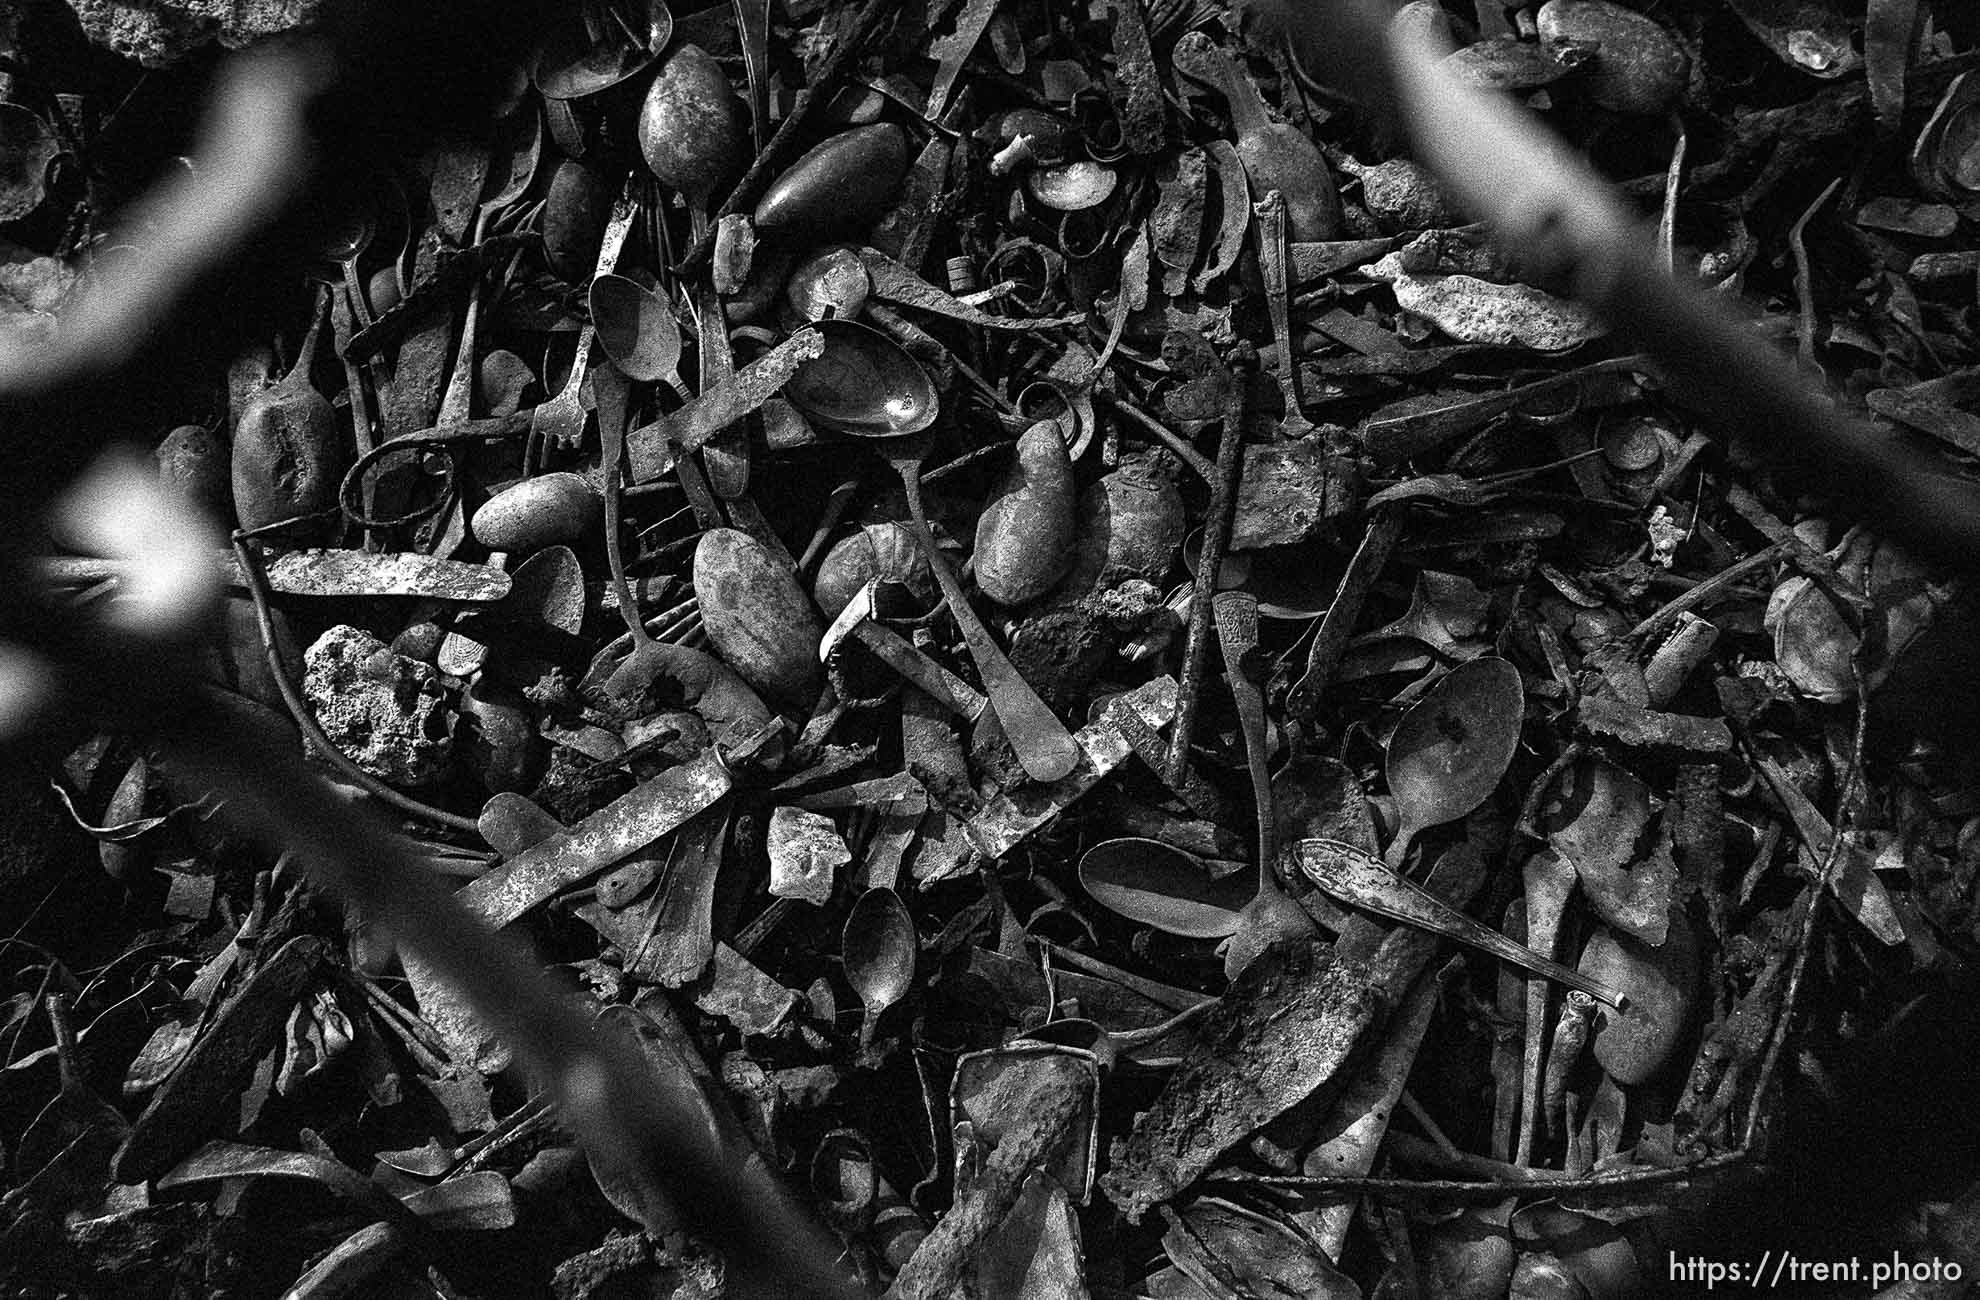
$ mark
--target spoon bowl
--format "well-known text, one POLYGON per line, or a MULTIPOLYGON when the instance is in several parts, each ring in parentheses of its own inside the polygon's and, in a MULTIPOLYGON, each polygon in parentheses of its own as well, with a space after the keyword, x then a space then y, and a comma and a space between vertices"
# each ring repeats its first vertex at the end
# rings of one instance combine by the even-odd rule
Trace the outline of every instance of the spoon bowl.
POLYGON ((320 255, 340 267, 343 283, 352 308, 363 328, 369 328, 373 319, 366 293, 358 274, 358 261, 371 245, 377 234, 376 216, 367 207, 354 210, 327 232, 319 248, 320 255))
POLYGON ((1112 911, 1131 920, 1183 938, 1221 939, 1237 932, 1242 911, 1256 894, 1257 875, 1239 872, 1217 880, 1191 855, 1157 840, 1127 836, 1093 845, 1081 858, 1078 869, 1080 884, 1093 899, 1112 911))
POLYGON ((813 326, 824 337, 824 352, 800 367, 785 389, 785 396, 817 425, 852 436, 879 439, 907 437, 930 428, 939 414, 939 394, 931 377, 905 349, 883 333, 852 320, 821 320, 813 326))
POLYGON ((1425 829, 1464 817, 1488 798, 1508 769, 1519 739, 1524 705, 1523 685, 1517 669, 1499 656, 1481 656, 1458 666, 1438 681, 1404 716, 1390 740, 1385 765, 1389 788, 1397 804, 1398 826, 1385 858, 1391 869, 1398 869, 1416 835, 1425 829))
POLYGON ((518 199, 529 187, 541 164, 543 136, 542 117, 531 104, 522 104, 498 121, 479 207, 486 215, 518 199))
POLYGON ((880 1014, 903 998, 913 982, 917 943, 913 921, 899 895, 891 888, 872 888, 861 895, 849 913, 842 934, 842 956, 847 980, 861 999, 864 1009, 860 1038, 862 1049, 871 1043, 880 1014))
POLYGON ((589 307, 599 344, 627 378, 639 383, 666 381, 680 393, 682 386, 677 371, 683 345, 679 325, 666 299, 656 288, 628 275, 612 273, 595 278, 589 292, 589 307))
POLYGON ((671 38, 675 21, 665 0, 636 0, 630 5, 584 5, 591 10, 584 21, 567 21, 546 34, 530 78, 545 99, 560 101, 586 98, 617 86, 649 67, 671 38), (635 10, 631 17, 618 11, 635 10))

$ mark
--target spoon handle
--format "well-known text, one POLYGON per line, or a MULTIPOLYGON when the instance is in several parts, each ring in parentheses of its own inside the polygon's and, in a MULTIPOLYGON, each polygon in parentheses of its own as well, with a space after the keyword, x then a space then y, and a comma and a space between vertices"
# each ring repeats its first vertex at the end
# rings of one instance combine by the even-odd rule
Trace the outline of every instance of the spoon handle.
MULTIPOLYGON (((587 319, 581 328, 569 377, 561 393, 538 411, 554 407, 557 418, 537 422, 537 430, 565 449, 574 448, 581 439, 584 425, 581 392, 589 367, 596 333, 595 322, 587 319)), ((636 180, 629 177, 622 195, 616 200, 602 240, 594 271, 594 279, 613 273, 638 212, 636 180)))
MULTIPOLYGON (((698 347, 700 384, 704 390, 733 378, 735 371, 734 356, 725 326, 723 301, 709 277, 701 277, 695 288, 696 310, 701 322, 698 347)), ((738 421, 714 436, 702 449, 703 469, 716 496, 725 502, 734 502, 748 494, 751 468, 750 448, 747 425, 738 421)))
POLYGON ((1371 855, 1342 842, 1321 839, 1302 841, 1299 852, 1302 869, 1319 889, 1349 905, 1451 938, 1585 993, 1620 1011, 1627 1008, 1627 998, 1600 982, 1545 957, 1483 925, 1389 869, 1371 855))
POLYGON ((1289 437, 1303 437, 1311 433, 1314 427, 1302 411, 1302 394, 1295 342, 1290 323, 1286 201, 1283 192, 1273 189, 1252 206, 1258 229, 1260 270, 1264 282, 1273 331, 1280 355, 1277 376, 1284 409, 1282 428, 1289 437))
POLYGON ((345 287, 361 329, 368 329, 375 323, 366 295, 357 275, 357 256, 354 254, 340 262, 345 287))
POLYGON ((1212 611, 1228 680, 1238 712, 1253 792, 1258 833, 1257 864, 1261 889, 1276 888, 1278 838, 1268 765, 1266 717, 1262 692, 1249 673, 1246 658, 1258 645, 1258 603, 1255 594, 1234 590, 1215 593, 1212 611))
POLYGON ((922 502, 918 461, 901 461, 894 463, 903 485, 916 535, 982 679, 985 691, 1025 772, 1035 781, 1050 782, 1064 778, 1077 766, 1083 753, 1077 742, 996 645, 970 605, 961 585, 936 545, 922 502))
POLYGON ((1264 100, 1255 86, 1233 58, 1222 49, 1211 46, 1201 55, 1197 65, 1225 98, 1235 137, 1241 146, 1247 137, 1257 137, 1269 129, 1273 124, 1264 100))
POLYGON ((1405 819, 1400 821, 1383 857, 1384 864, 1390 871, 1400 873, 1406 859, 1408 851, 1420 829, 1405 819))
POLYGON ((471 285, 455 362, 435 423, 439 425, 458 423, 470 418, 478 318, 481 302, 480 285, 471 285))
POLYGON ((635 652, 652 642, 625 572, 620 535, 622 477, 624 464, 627 382, 614 367, 604 366, 595 380, 605 507, 605 546, 610 577, 635 652))

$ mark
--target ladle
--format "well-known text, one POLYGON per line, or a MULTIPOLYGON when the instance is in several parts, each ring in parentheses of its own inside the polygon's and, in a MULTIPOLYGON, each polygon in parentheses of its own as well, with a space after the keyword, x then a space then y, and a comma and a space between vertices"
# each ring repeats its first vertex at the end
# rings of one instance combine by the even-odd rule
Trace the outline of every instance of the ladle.
POLYGON ((626 377, 639 383, 666 383, 684 402, 688 397, 678 369, 682 348, 681 331, 670 305, 654 284, 623 274, 611 273, 594 278, 589 293, 590 312, 599 344, 626 377))
POLYGON ((1062 779, 1077 766, 1082 753, 1075 739, 999 649, 971 607, 957 577, 935 543, 922 499, 920 473, 931 444, 927 431, 937 417, 939 400, 934 384, 912 357, 885 335, 855 322, 832 320, 816 325, 826 338, 823 355, 799 368, 786 389, 786 396, 821 425, 852 436, 886 441, 882 454, 900 478, 915 534, 941 589, 1004 730, 1025 771, 1033 780, 1048 782, 1062 779))
POLYGON ((917 941, 913 921, 898 894, 891 888, 875 888, 865 891, 850 910, 842 934, 842 956, 847 980, 861 999, 864 1009, 859 1041, 862 1049, 871 1043, 880 1015, 904 996, 913 982, 917 941))
POLYGON ((1384 860, 1398 870, 1418 832, 1470 814, 1496 788, 1510 762, 1519 739, 1524 703, 1523 686, 1517 669, 1501 657, 1483 656, 1458 666, 1437 682, 1402 718, 1389 742, 1384 771, 1397 806, 1398 824, 1384 860))

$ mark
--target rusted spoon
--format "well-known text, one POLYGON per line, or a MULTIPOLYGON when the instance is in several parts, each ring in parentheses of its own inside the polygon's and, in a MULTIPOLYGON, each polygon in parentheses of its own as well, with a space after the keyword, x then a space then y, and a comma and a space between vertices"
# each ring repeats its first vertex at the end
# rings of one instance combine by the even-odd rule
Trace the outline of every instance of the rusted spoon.
POLYGON ((863 1048, 871 1043, 880 1015, 905 995, 913 981, 917 942, 913 922, 904 903, 891 888, 873 888, 862 894, 849 913, 842 934, 842 955, 846 977, 865 1007, 859 1041, 863 1048))
POLYGON ((679 325, 667 300, 654 284, 630 275, 611 273, 595 278, 589 292, 590 309, 599 344, 627 378, 641 383, 664 382, 685 401, 688 397, 678 369, 683 345, 679 325))
POLYGON ((786 397, 823 427, 885 444, 881 453, 901 479, 915 536, 922 548, 1015 753, 1030 778, 1045 783, 1063 778, 1078 765, 1082 753, 1076 740, 999 649, 969 603, 957 577, 935 543, 922 499, 920 473, 931 442, 926 432, 938 415, 939 397, 931 379, 905 350, 885 335, 856 322, 832 320, 815 326, 825 337, 824 355, 800 367, 785 390, 786 397))
POLYGON ((1390 740, 1385 765, 1389 788, 1397 803, 1398 825, 1384 860, 1398 870, 1418 832, 1466 816, 1491 794, 1507 770, 1519 739, 1524 703, 1523 686, 1517 669, 1500 657, 1482 656, 1458 666, 1437 682, 1404 716, 1390 740))

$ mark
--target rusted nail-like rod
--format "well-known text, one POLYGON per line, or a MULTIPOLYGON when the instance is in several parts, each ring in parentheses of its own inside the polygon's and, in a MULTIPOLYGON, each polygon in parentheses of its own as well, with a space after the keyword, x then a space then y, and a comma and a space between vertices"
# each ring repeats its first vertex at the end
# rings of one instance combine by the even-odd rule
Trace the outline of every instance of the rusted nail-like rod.
POLYGON ((1231 377, 1216 463, 1216 472, 1191 601, 1189 628, 1180 680, 1178 705, 1163 777, 1170 786, 1179 786, 1185 778, 1188 755, 1212 633, 1212 603, 1232 526, 1243 459, 1243 430, 1245 410, 1245 385, 1240 377, 1231 377))

